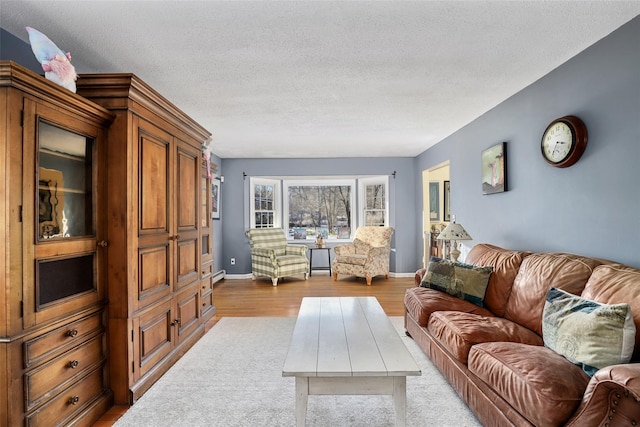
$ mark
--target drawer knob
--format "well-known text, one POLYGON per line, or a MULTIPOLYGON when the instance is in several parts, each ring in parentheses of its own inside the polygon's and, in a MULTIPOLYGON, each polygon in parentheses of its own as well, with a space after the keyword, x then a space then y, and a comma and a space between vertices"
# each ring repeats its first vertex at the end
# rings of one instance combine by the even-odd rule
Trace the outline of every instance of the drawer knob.
POLYGON ((108 246, 108 241, 104 240, 102 240, 97 243, 98 246, 103 248, 108 246))
POLYGON ((68 401, 68 404, 72 405, 76 405, 78 404, 80 399, 79 396, 75 395, 75 396, 70 397, 68 401))
POLYGON ((74 361, 70 361, 67 365, 68 368, 75 369, 77 368, 79 364, 78 360, 72 360, 74 361))
POLYGON ((74 329, 67 331, 66 334, 69 337, 76 337, 78 333, 78 330, 74 328, 74 329))

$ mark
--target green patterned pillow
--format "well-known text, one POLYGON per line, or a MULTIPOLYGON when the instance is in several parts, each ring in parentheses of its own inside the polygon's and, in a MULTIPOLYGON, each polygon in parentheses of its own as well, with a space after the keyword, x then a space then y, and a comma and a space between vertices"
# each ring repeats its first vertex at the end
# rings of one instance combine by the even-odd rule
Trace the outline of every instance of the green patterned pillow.
POLYGON ((431 257, 427 270, 421 283, 421 286, 445 292, 451 295, 471 302, 476 305, 482 307, 485 294, 493 267, 479 267, 468 264, 457 262, 453 262, 435 257, 431 257))
POLYGON ((555 288, 550 288, 547 295, 544 308, 542 325, 543 339, 545 346, 560 354, 573 363, 581 365, 583 370, 591 376, 599 369, 611 365, 630 362, 634 348, 636 329, 629 304, 604 304, 582 298, 555 288))

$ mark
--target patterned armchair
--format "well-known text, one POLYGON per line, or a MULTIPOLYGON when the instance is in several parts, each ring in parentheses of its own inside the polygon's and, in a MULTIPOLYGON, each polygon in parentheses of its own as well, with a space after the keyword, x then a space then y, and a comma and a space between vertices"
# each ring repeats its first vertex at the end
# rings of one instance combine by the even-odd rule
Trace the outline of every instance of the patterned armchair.
POLYGON ((309 263, 306 254, 308 248, 304 245, 294 245, 288 244, 283 229, 279 228, 265 228, 259 229, 253 228, 246 231, 251 246, 252 270, 253 280, 259 276, 269 276, 272 280, 273 286, 277 286, 278 278, 299 274, 303 274, 306 281, 309 274, 309 263))
POLYGON ((395 229, 391 227, 365 226, 357 228, 353 243, 333 247, 336 255, 332 263, 333 274, 334 280, 337 280, 339 274, 365 277, 367 285, 371 285, 372 277, 379 275, 384 275, 388 280, 389 274, 390 242, 395 229))

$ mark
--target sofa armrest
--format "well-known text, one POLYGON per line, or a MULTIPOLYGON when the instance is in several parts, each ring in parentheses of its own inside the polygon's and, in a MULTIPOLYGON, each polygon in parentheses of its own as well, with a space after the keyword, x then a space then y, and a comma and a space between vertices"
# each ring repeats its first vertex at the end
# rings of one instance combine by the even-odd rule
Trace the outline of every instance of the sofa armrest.
POLYGON ((426 273, 426 268, 422 268, 418 270, 417 270, 414 278, 415 286, 420 286, 421 283, 423 278, 426 273))
POLYGON ((601 369, 595 373, 588 385, 581 403, 578 409, 566 426, 575 426, 598 425, 605 421, 611 426, 616 425, 634 425, 640 422, 640 363, 614 365, 601 369))
POLYGON ((286 246, 285 253, 288 255, 306 255, 308 248, 306 245, 301 245, 289 244, 286 246))

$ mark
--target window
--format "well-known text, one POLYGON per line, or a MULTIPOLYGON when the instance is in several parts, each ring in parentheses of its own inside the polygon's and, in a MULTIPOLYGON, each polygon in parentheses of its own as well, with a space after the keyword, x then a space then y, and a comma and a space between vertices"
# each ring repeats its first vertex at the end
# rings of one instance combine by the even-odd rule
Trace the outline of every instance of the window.
POLYGON ((352 230, 355 189, 355 180, 321 179, 323 180, 284 180, 284 195, 285 193, 284 216, 288 222, 289 232, 289 237, 298 240, 315 239, 317 235, 322 235, 324 239, 350 239, 352 230))
POLYGON ((357 225, 382 226, 389 225, 388 175, 361 178, 327 177, 315 177, 288 179, 264 178, 260 177, 250 178, 250 196, 251 202, 250 227, 255 228, 283 227, 289 239, 300 240, 314 240, 320 234, 327 240, 352 239, 357 225))
POLYGON ((389 224, 388 215, 388 177, 384 176, 380 177, 364 178, 360 180, 359 203, 361 207, 361 213, 360 224, 367 226, 385 226, 389 224))
POLYGON ((251 228, 271 228, 280 226, 280 219, 279 210, 280 202, 278 197, 279 193, 280 181, 269 179, 251 178, 251 193, 252 207, 251 228))

